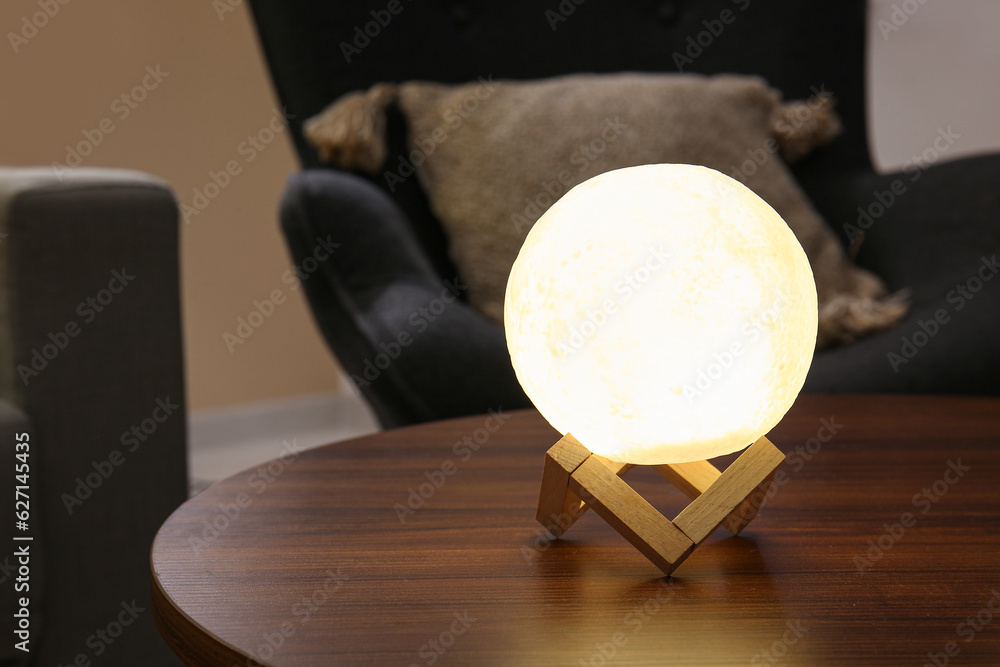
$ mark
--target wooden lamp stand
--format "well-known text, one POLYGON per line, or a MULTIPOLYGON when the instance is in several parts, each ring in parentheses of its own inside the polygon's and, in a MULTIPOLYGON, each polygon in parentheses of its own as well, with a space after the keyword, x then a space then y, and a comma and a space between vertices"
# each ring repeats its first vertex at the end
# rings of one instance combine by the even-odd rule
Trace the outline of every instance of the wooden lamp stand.
POLYGON ((759 500, 771 485, 775 472, 786 457, 763 435, 722 473, 707 461, 653 466, 668 480, 693 500, 671 523, 620 477, 634 465, 612 461, 590 451, 570 434, 566 434, 546 454, 536 519, 558 539, 590 507, 668 576, 720 524, 736 535, 753 520, 759 508, 759 500))

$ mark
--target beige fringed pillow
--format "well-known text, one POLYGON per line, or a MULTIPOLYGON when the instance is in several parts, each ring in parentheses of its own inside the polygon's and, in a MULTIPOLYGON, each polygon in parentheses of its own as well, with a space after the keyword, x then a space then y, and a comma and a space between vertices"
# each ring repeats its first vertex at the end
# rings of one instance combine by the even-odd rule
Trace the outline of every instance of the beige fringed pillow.
POLYGON ((421 82, 383 84, 344 96, 306 124, 306 135, 325 159, 342 168, 376 173, 386 162, 385 108, 395 100, 407 118, 411 153, 391 159, 384 176, 390 188, 415 170, 449 238, 451 257, 469 286, 470 302, 494 321, 502 323, 504 289, 510 268, 530 227, 553 202, 575 185, 611 169, 653 163, 688 163, 708 166, 741 180, 783 216, 807 253, 816 279, 820 311, 818 347, 844 342, 895 323, 907 310, 902 298, 886 296, 885 286, 876 276, 853 265, 785 165, 834 138, 840 129, 830 96, 822 94, 807 101, 783 103, 780 94, 759 78, 730 75, 621 74, 617 75, 577 75, 527 82, 481 80, 458 86, 421 82))

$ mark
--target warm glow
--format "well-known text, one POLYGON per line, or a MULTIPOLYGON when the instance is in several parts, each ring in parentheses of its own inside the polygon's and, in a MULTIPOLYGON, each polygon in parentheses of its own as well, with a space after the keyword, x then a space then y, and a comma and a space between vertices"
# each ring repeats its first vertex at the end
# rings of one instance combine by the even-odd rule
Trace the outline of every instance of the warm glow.
POLYGON ((512 268, 505 297, 505 329, 512 362, 521 385, 544 417, 561 433, 571 433, 590 450, 614 460, 636 464, 662 464, 707 459, 743 449, 776 425, 797 397, 811 362, 817 331, 817 300, 814 280, 806 255, 785 222, 769 205, 736 180, 703 166, 663 164, 626 168, 602 174, 575 187, 546 212, 531 229, 512 268))

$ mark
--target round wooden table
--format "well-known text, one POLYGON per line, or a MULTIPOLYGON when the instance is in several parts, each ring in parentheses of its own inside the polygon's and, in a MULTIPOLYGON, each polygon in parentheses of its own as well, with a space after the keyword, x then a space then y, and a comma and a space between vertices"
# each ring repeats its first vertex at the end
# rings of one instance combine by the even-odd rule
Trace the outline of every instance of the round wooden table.
MULTIPOLYGON (((223 480, 184 504, 163 525, 152 548, 153 614, 170 647, 189 665, 661 665, 748 665, 933 664, 932 657, 955 664, 998 664, 1000 644, 1000 400, 974 398, 803 396, 769 438, 788 455, 773 494, 741 538, 718 530, 668 579, 592 511, 584 515, 563 540, 550 541, 533 519, 544 453, 559 437, 535 412, 501 413, 401 429, 298 453, 223 480)), ((650 468, 636 468, 625 479, 669 517, 689 501, 650 468)))

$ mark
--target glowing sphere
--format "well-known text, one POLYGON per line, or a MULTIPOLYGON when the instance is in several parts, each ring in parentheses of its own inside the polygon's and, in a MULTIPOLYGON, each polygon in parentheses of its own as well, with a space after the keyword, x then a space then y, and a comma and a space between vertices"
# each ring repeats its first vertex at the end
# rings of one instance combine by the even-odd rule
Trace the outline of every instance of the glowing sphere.
POLYGON ((802 386, 813 356, 818 322, 815 283, 806 255, 788 226, 770 206, 743 185, 709 167, 658 163, 604 173, 573 188, 544 214, 531 229, 512 268, 506 290, 504 314, 507 343, 518 380, 541 414, 561 433, 571 433, 592 451, 617 461, 638 464, 675 463, 706 459, 743 449, 772 428, 791 406, 802 386))

